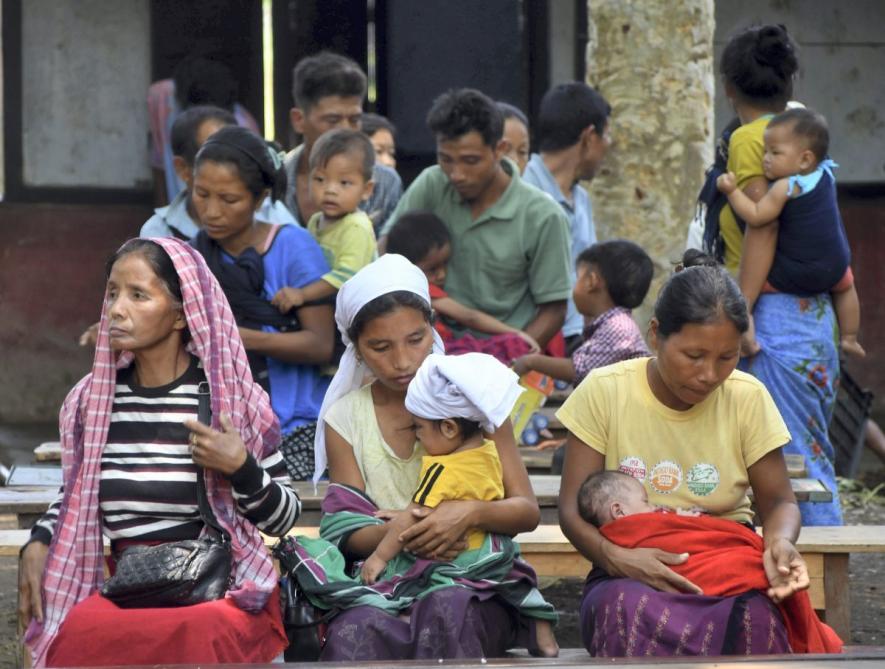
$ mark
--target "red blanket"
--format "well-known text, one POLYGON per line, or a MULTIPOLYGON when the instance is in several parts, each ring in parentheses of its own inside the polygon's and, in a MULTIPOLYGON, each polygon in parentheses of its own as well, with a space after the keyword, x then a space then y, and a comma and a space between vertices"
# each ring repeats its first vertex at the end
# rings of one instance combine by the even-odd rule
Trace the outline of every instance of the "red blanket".
MULTIPOLYGON (((675 553, 690 553, 686 563, 671 568, 697 585, 709 596, 734 596, 753 589, 766 591, 769 585, 763 566, 763 539, 755 532, 735 522, 709 516, 690 517, 673 514, 649 513, 621 518, 602 527, 601 532, 609 541, 627 548, 656 548, 675 553)), ((795 653, 840 653, 843 643, 831 628, 819 620, 813 608, 807 590, 796 594, 778 605, 784 618, 789 640, 795 653)))

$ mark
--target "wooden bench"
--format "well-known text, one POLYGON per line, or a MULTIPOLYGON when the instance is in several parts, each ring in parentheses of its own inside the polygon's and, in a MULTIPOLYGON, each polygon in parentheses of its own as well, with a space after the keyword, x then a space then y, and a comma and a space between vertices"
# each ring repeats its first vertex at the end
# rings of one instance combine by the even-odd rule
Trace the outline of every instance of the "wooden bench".
MULTIPOLYGON (((844 640, 850 640, 850 603, 848 573, 850 553, 885 553, 885 526, 844 526, 840 527, 808 527, 803 529, 797 546, 807 563, 811 582, 809 591, 814 608, 824 613, 825 619, 844 640)), ((566 539, 558 525, 541 525, 534 531, 519 535, 517 539, 524 559, 531 564, 541 578, 584 578, 592 566, 566 539)), ((20 548, 30 535, 28 530, 0 530, 0 557, 17 557, 20 548)), ((290 534, 299 534, 314 537, 318 536, 318 527, 297 525, 290 534)), ((271 545, 277 540, 266 536, 266 542, 271 545)))
MULTIPOLYGON (((57 489, 40 486, 13 486, 0 488, 0 526, 7 527, 29 528, 46 510, 57 494, 57 489)), ((558 524, 558 497, 560 485, 560 476, 549 475, 531 475, 530 479, 541 510, 541 522, 545 524, 558 524)), ((328 485, 326 482, 319 482, 316 487, 310 482, 295 482, 292 487, 298 492, 302 502, 302 517, 300 522, 309 525, 318 525, 321 517, 321 504, 328 485)), ((816 479, 796 478, 791 479, 794 492, 800 501, 820 501, 829 502, 832 498, 832 493, 816 479)))

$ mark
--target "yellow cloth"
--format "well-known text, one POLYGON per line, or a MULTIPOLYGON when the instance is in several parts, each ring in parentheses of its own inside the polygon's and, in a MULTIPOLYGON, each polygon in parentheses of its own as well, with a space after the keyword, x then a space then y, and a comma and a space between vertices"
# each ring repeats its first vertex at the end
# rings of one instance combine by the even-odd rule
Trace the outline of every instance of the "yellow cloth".
POLYGON ((737 370, 705 400, 685 412, 670 409, 657 400, 648 384, 646 369, 649 358, 638 358, 592 371, 555 415, 574 435, 605 456, 605 469, 629 473, 644 483, 651 503, 680 508, 701 507, 714 515, 740 522, 751 522, 753 515, 748 497, 748 468, 768 453, 790 441, 790 434, 770 395, 762 383, 750 375, 737 370))
MULTIPOLYGON (((445 500, 467 500, 488 501, 504 499, 503 470, 494 441, 485 440, 480 447, 440 456, 425 455, 422 460, 422 466, 419 478, 420 483, 413 497, 412 502, 433 508, 445 500)), ((468 537, 468 550, 481 548, 485 537, 485 531, 473 530, 468 537)))
MULTIPOLYGON (((738 128, 732 133, 729 143, 727 169, 735 174, 738 188, 743 188, 752 178, 763 177, 762 161, 764 152, 763 134, 772 116, 764 115, 751 122, 738 128)), ((725 244, 725 266, 731 273, 736 275, 739 268, 743 242, 743 234, 738 226, 733 211, 727 203, 720 212, 720 231, 725 244)))
POLYGON ((321 229, 322 212, 318 212, 311 217, 307 227, 309 232, 320 245, 331 270, 321 278, 334 287, 338 289, 359 270, 373 261, 377 256, 377 245, 372 222, 364 212, 357 210, 326 226, 321 229))

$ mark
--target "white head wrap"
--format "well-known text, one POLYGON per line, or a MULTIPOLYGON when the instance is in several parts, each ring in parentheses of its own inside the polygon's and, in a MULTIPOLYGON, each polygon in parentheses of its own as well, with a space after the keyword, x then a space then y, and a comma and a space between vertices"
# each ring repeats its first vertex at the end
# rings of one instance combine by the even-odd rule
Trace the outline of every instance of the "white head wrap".
MULTIPOLYGON (((392 292, 407 291, 416 294, 430 306, 429 286, 425 274, 403 256, 396 254, 385 254, 359 271, 341 287, 337 295, 335 317, 338 329, 346 346, 337 371, 325 395, 319 414, 315 440, 315 466, 314 481, 318 480, 327 467, 324 417, 329 408, 340 398, 359 387, 368 369, 364 362, 357 359, 355 342, 350 341, 347 332, 359 312, 366 304, 379 297, 392 292)), ((432 328, 433 336, 433 352, 444 354, 444 345, 436 330, 432 328)))
POLYGON ((425 359, 408 388, 405 403, 407 410, 418 417, 430 420, 438 420, 459 417, 479 423, 486 432, 492 432, 503 424, 510 415, 514 405, 522 390, 518 383, 518 376, 494 357, 479 352, 453 356, 431 354, 425 359))

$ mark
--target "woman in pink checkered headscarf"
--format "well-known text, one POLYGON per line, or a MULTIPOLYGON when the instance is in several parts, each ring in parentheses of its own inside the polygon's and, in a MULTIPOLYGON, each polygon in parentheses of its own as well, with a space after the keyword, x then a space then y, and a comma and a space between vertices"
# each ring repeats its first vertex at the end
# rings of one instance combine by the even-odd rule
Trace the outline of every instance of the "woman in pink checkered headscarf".
POLYGON ((277 450, 280 429, 265 392, 253 381, 237 327, 222 289, 197 251, 175 239, 128 241, 112 258, 92 372, 75 385, 61 409, 60 422, 64 484, 58 499, 35 527, 22 553, 20 613, 35 666, 84 666, 174 663, 267 662, 279 655, 287 643, 280 619, 275 570, 258 531, 280 536, 290 529, 300 513, 300 502, 289 486, 285 466, 277 450), (203 468, 209 501, 220 525, 232 536, 232 583, 224 599, 173 609, 122 609, 97 594, 104 577, 102 534, 111 541, 112 556, 130 545, 196 538, 203 529, 196 501, 196 469, 203 468), (196 422, 196 385, 205 380, 210 384, 212 427, 196 422))

